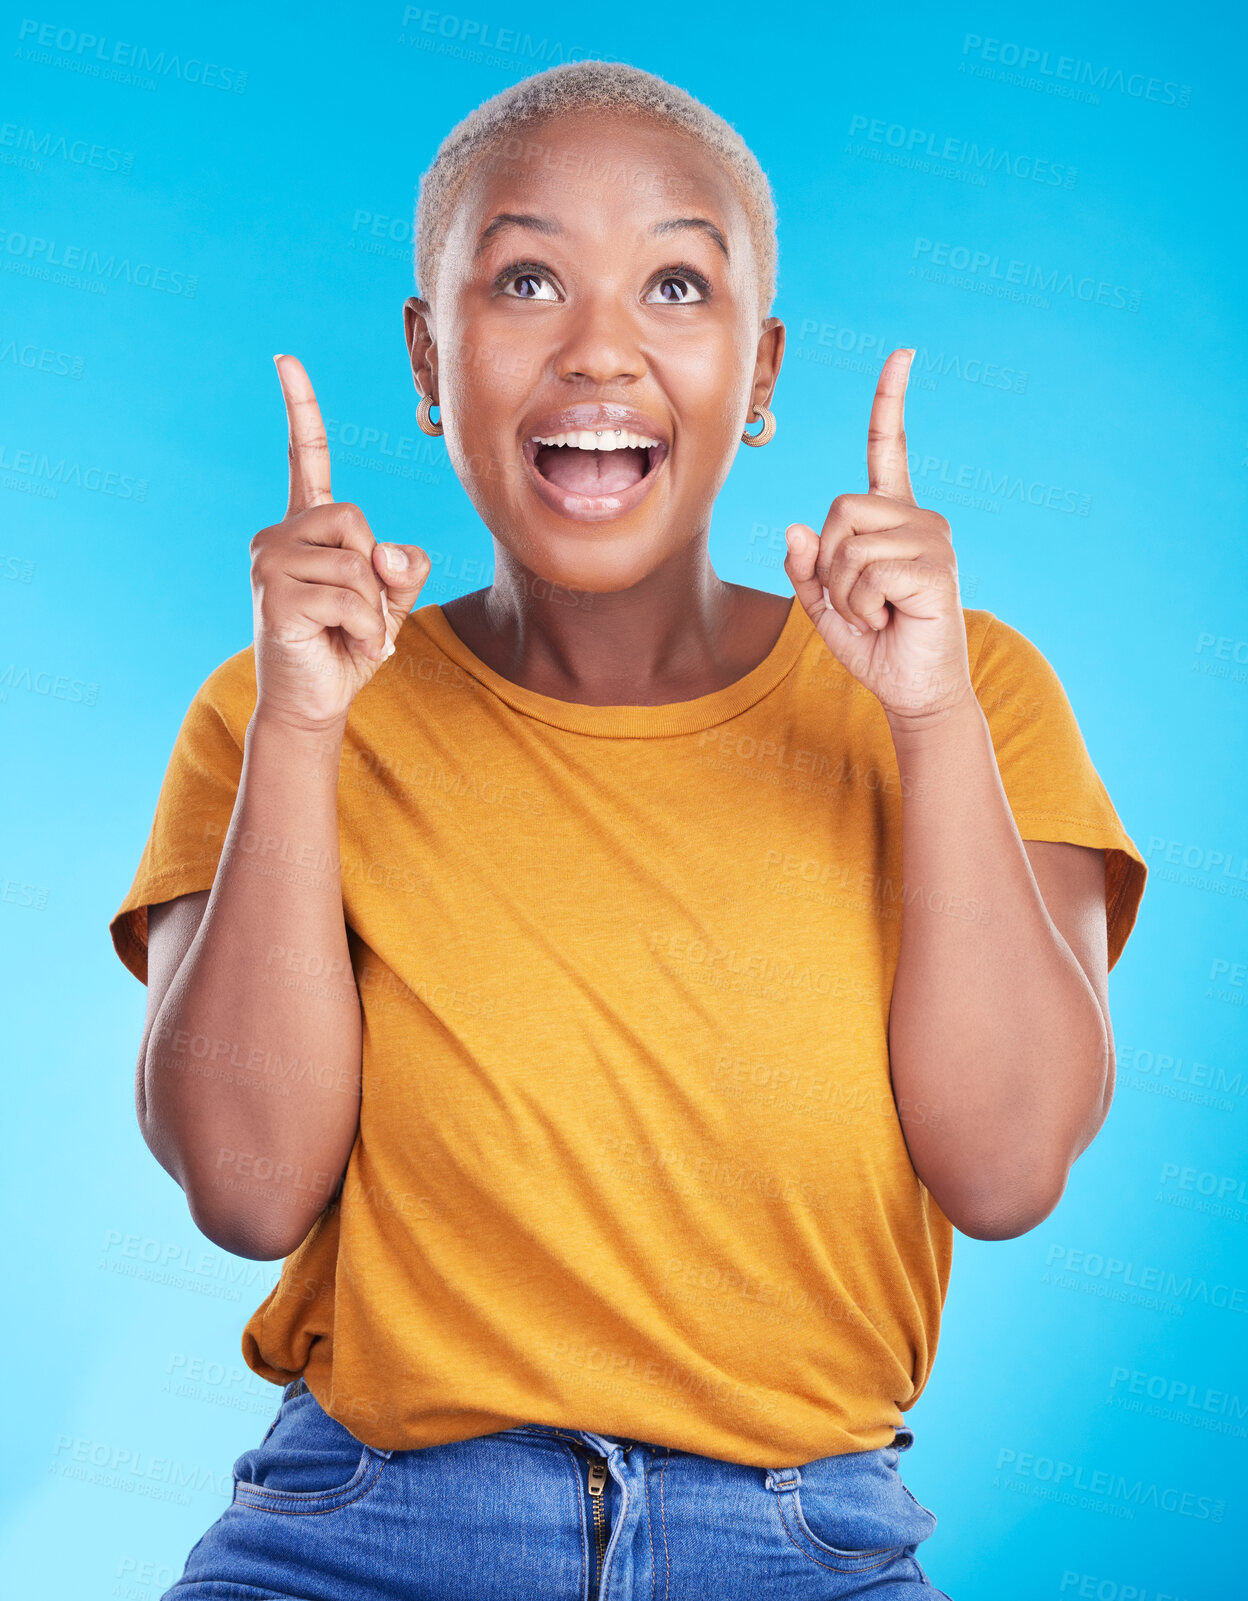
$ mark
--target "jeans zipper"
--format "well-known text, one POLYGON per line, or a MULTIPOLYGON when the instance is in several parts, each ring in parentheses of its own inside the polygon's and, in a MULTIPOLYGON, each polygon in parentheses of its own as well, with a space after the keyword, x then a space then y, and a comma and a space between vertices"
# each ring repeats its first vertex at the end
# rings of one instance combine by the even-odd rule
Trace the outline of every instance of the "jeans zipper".
MULTIPOLYGON (((606 1457, 592 1449, 582 1441, 569 1439, 568 1444, 588 1458, 587 1486, 590 1499, 594 1530, 595 1552, 594 1571, 589 1593, 592 1601, 596 1601, 601 1592, 602 1573, 609 1536, 604 1500, 604 1494, 608 1471, 606 1457)), ((633 1445, 630 1441, 622 1447, 626 1455, 633 1445)))
POLYGON ((607 1528, 603 1501, 607 1470, 606 1459, 600 1456, 591 1456, 588 1472, 588 1492, 590 1496, 594 1528, 596 1553, 595 1575, 592 1594, 596 1597, 600 1594, 602 1571, 607 1541, 607 1528))

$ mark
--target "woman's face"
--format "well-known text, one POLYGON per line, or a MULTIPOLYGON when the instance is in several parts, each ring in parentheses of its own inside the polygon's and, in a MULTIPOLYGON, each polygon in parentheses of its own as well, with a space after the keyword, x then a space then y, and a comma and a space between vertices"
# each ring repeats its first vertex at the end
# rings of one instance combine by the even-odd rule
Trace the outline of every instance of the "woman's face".
POLYGON ((715 497, 731 465, 754 402, 768 402, 780 366, 785 331, 778 318, 759 319, 757 271, 742 203, 724 170, 693 138, 632 116, 568 114, 518 134, 499 151, 479 158, 452 219, 430 307, 415 297, 406 304, 408 339, 419 389, 436 396, 452 465, 493 536, 531 573, 570 588, 608 592, 633 586, 707 531, 715 497))

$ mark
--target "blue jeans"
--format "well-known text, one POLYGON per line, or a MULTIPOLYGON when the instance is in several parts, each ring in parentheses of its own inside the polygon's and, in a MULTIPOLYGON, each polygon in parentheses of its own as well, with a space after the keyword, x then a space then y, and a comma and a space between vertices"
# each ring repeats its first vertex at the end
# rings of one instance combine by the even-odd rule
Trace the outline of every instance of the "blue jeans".
POLYGON ((900 1452, 914 1442, 908 1428, 889 1447, 774 1468, 745 1466, 641 1441, 608 1438, 585 1430, 530 1424, 447 1445, 389 1452, 364 1445, 323 1410, 301 1379, 289 1386, 263 1442, 234 1463, 234 1500, 191 1551, 182 1577, 166 1594, 166 1601, 598 1601, 828 1601, 867 1596, 872 1601, 950 1601, 929 1580, 913 1554, 937 1519, 910 1494, 897 1471, 900 1452))

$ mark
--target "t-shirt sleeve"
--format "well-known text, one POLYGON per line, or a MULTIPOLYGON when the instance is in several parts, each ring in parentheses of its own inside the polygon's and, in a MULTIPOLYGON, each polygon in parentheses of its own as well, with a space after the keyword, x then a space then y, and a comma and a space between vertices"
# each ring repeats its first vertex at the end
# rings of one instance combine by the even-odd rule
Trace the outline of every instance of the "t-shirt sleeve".
POLYGON ((241 775, 244 736, 255 702, 254 658, 249 648, 218 667, 195 694, 179 730, 160 790, 152 825, 131 888, 109 926, 116 954, 136 977, 147 983, 147 907, 211 888, 233 811, 241 775))
POLYGON ((1106 852, 1106 905, 1109 969, 1116 964, 1135 922, 1148 873, 1144 860, 1124 828, 1090 756, 1071 704, 1053 667, 1035 644, 1014 628, 988 613, 988 618, 972 668, 972 683, 988 721, 1003 787, 1021 836, 1028 840, 1066 842, 1102 849, 1106 852))

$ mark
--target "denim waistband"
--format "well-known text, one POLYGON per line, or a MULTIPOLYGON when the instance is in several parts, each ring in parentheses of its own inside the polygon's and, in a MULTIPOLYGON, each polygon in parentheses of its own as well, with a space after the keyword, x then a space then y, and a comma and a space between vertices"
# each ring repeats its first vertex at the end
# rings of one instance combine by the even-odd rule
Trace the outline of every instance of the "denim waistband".
MULTIPOLYGON (((609 1437, 593 1431, 535 1423, 525 1423, 505 1432, 512 1434, 534 1434, 547 1437, 561 1438, 587 1444, 603 1455, 610 1457, 614 1448, 618 1448, 625 1454, 634 1447, 642 1447, 653 1452, 669 1449, 653 1442, 625 1437, 609 1437)), ((904 1425, 896 1429, 891 1447, 901 1451, 909 1450, 914 1442, 913 1430, 904 1425)), ((680 1453, 691 1456, 697 1453, 680 1453)))
MULTIPOLYGON (((654 1442, 626 1437, 609 1437, 596 1432, 568 1427, 529 1422, 517 1425, 503 1432, 510 1434, 536 1434, 541 1436, 568 1439, 589 1445, 609 1458, 614 1448, 619 1448, 624 1454, 638 1446, 653 1451, 669 1449, 654 1442)), ((901 1452, 910 1449, 914 1442, 914 1432, 908 1426, 902 1425, 896 1429, 892 1447, 901 1452)), ((301 1376, 283 1389, 283 1402, 310 1391, 305 1379, 301 1376)))

